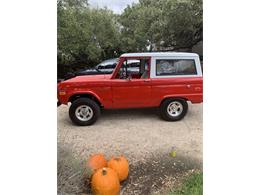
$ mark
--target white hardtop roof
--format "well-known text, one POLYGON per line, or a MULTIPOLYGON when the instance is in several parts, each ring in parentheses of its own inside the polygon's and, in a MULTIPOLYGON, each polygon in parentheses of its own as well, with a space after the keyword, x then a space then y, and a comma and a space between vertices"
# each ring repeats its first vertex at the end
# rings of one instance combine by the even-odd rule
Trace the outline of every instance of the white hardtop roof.
POLYGON ((123 57, 144 57, 142 56, 147 57, 198 57, 199 55, 195 53, 181 52, 146 52, 144 53, 125 53, 120 56, 123 57))

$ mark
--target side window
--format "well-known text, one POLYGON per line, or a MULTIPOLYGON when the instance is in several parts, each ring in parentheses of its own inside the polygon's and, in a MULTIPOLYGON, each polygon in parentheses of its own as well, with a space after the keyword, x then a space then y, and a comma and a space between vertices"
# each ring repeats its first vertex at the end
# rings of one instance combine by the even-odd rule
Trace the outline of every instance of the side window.
POLYGON ((149 59, 145 58, 141 59, 126 59, 123 63, 118 72, 116 76, 117 79, 124 79, 128 78, 133 79, 142 79, 149 78, 149 72, 148 74, 149 66, 149 59))
POLYGON ((127 65, 127 69, 128 73, 137 74, 140 72, 140 62, 139 58, 138 60, 133 60, 131 59, 124 62, 124 65, 128 64, 127 65))
POLYGON ((159 59, 157 60, 156 61, 156 74, 157 76, 180 75, 196 75, 197 73, 195 62, 194 60, 190 59, 179 59, 173 60, 163 59, 159 59))

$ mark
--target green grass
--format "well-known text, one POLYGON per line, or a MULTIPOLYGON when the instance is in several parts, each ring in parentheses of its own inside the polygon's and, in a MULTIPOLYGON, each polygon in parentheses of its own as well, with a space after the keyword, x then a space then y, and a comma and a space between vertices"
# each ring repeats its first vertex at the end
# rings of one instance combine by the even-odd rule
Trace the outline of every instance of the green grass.
POLYGON ((203 193, 203 173, 194 173, 186 179, 182 185, 181 185, 179 189, 173 190, 168 194, 171 195, 202 195, 203 193))

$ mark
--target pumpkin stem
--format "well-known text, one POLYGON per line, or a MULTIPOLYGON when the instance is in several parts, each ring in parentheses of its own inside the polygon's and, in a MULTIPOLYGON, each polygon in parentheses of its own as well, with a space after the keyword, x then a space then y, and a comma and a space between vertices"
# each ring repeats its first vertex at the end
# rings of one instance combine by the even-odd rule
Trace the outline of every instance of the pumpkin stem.
POLYGON ((116 158, 113 160, 120 161, 120 158, 116 158))
POLYGON ((107 172, 106 168, 103 168, 102 170, 102 174, 103 176, 107 174, 107 172))

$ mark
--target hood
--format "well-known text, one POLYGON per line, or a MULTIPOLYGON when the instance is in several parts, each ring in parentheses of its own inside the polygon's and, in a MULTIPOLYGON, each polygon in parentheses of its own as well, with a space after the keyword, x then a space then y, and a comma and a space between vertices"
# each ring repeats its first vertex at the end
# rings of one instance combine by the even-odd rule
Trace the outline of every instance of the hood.
POLYGON ((62 82, 64 83, 70 83, 79 82, 94 81, 107 80, 111 78, 112 74, 104 74, 100 75, 91 75, 77 76, 73 78, 69 79, 65 81, 62 82))

